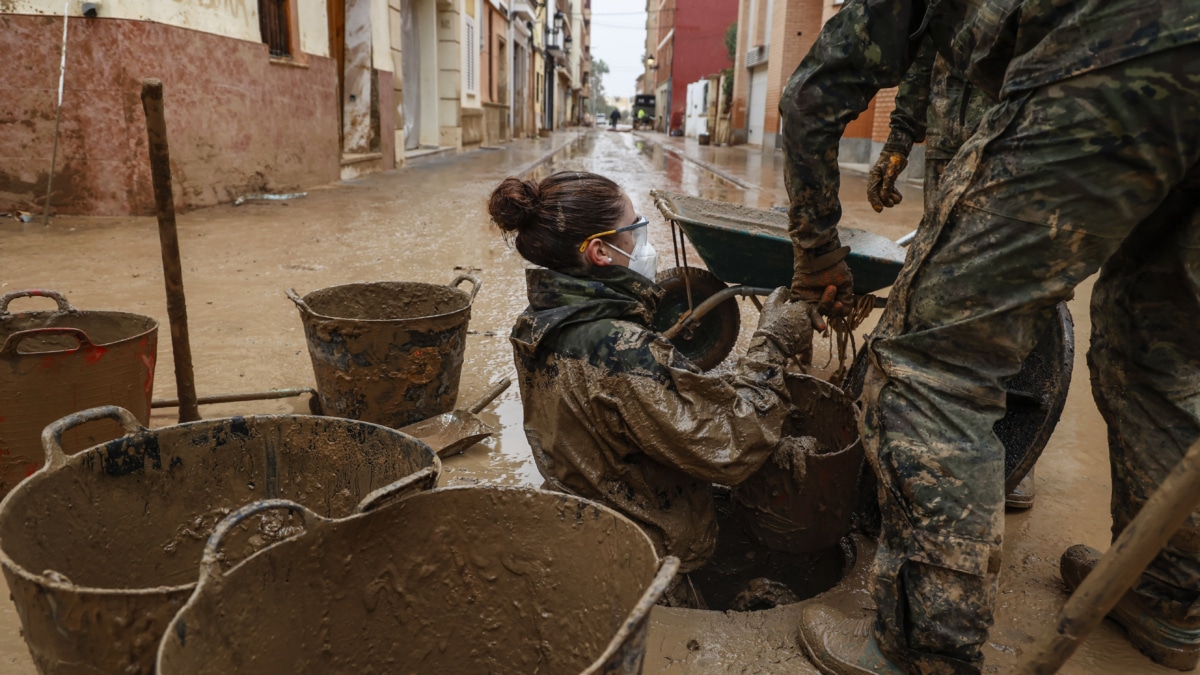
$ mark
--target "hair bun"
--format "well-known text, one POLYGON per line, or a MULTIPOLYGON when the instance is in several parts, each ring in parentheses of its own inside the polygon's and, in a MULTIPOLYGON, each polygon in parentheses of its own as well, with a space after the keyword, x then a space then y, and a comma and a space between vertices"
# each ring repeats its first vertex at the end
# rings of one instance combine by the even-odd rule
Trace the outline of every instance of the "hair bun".
POLYGON ((539 186, 531 181, 525 181, 510 176, 500 183, 493 192, 489 200, 488 211, 493 221, 505 232, 515 232, 535 222, 542 203, 539 186))

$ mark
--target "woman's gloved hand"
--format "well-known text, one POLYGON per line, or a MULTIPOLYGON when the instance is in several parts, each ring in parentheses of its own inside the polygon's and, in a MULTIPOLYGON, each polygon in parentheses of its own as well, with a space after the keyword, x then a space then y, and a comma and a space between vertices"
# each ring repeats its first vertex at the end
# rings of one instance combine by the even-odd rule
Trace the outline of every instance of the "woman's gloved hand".
POLYGON ((907 154, 894 150, 890 150, 885 147, 869 172, 867 186, 867 197, 870 204, 877 213, 882 211, 884 207, 890 208, 902 202, 902 195, 896 190, 895 183, 901 173, 907 166, 907 154))
POLYGON ((801 357, 801 361, 807 363, 811 356, 814 320, 821 320, 814 306, 799 300, 792 300, 791 290, 786 287, 779 287, 764 302, 756 335, 761 335, 769 339, 787 356, 797 355, 801 357))

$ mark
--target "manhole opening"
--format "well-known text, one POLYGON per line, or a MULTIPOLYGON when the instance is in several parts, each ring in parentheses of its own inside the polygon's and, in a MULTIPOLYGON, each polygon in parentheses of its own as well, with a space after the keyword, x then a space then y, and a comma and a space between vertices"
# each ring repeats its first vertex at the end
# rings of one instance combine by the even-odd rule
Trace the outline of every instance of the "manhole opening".
POLYGON ((729 491, 717 491, 715 495, 717 518, 720 532, 716 552, 707 565, 689 575, 689 579, 710 610, 758 611, 811 598, 832 588, 853 568, 855 549, 850 539, 843 539, 840 544, 816 553, 798 554, 770 549, 756 541, 744 523, 742 512, 734 507, 729 491))

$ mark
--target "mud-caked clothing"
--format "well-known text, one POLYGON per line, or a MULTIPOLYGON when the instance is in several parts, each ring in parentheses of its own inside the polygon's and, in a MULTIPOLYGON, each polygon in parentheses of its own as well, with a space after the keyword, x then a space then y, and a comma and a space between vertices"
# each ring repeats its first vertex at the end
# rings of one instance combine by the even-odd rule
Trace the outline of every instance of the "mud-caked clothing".
POLYGON ((936 193, 946 166, 976 129, 987 111, 996 102, 950 67, 949 61, 939 54, 930 37, 926 36, 912 65, 906 73, 897 90, 894 109, 890 116, 890 133, 882 149, 908 156, 915 142, 925 142, 924 189, 925 210, 932 211, 936 193))
MULTIPOLYGON (((851 1, 829 22, 788 86, 783 110, 794 242, 805 249, 836 241, 837 203, 836 145, 846 121, 861 111, 878 88, 896 84, 916 52, 914 41, 927 32, 950 65, 998 101, 945 170, 929 227, 920 227, 869 348, 871 366, 864 386, 863 438, 880 483, 883 530, 876 560, 877 637, 884 654, 911 673, 979 672, 995 599, 1003 529, 1004 451, 992 428, 1005 411, 1003 382, 1017 373, 1054 311, 1087 276, 1101 272, 1093 293, 1092 375, 1094 396, 1109 426, 1115 531, 1119 531, 1200 433, 1200 244, 1200 124, 1200 2, 1194 0, 1082 2, 941 3, 926 17, 905 1, 851 1), (993 10, 949 33, 964 40, 945 40, 943 8, 993 10)), ((1156 595, 1165 615, 1200 624, 1200 519, 1195 514, 1144 574, 1138 591, 1156 595)))
POLYGON ((511 332, 524 410, 524 426, 537 466, 550 487, 606 503, 640 524, 661 553, 680 557, 684 573, 700 567, 715 551, 717 530, 711 484, 736 485, 750 476, 768 457, 778 442, 789 399, 782 375, 786 357, 773 341, 756 335, 732 378, 703 373, 649 327, 661 290, 647 279, 622 267, 555 271, 538 268, 527 272, 529 304, 511 332))

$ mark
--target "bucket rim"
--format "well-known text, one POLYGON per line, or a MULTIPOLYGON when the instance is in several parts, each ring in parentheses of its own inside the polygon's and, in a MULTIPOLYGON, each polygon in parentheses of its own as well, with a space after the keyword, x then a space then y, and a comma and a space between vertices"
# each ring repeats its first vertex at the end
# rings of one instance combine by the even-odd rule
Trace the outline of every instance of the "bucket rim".
MULTIPOLYGON (((90 342, 95 347, 110 348, 140 339, 158 331, 160 325, 157 319, 149 316, 128 312, 108 310, 76 310, 69 312, 58 310, 51 311, 45 310, 38 310, 4 315, 0 317, 0 328, 4 328, 7 323, 21 317, 42 318, 40 317, 69 316, 83 318, 101 315, 119 317, 132 317, 149 322, 148 327, 137 333, 108 342, 90 342)), ((61 349, 24 353, 18 353, 23 356, 55 354, 75 352, 77 348, 61 349)), ((0 341, 0 347, 4 344, 8 336, 0 341)), ((87 335, 86 329, 79 329, 87 335)), ((88 335, 89 341, 92 336, 88 335)), ((39 330, 35 328, 28 330, 39 330)))
POLYGON ((302 296, 295 295, 293 290, 289 296, 297 306, 301 313, 327 321, 348 321, 372 324, 385 324, 418 320, 425 320, 447 318, 472 310, 475 295, 449 284, 440 284, 427 282, 407 281, 381 280, 372 282, 352 282, 324 287, 310 291, 302 296), (465 296, 467 301, 463 307, 445 313, 408 317, 396 317, 381 319, 367 319, 331 316, 317 312, 309 304, 309 299, 314 293, 355 286, 359 287, 380 285, 382 284, 404 284, 434 288, 444 288, 465 296))
MULTIPOLYGON (((262 414, 205 419, 155 428, 145 427, 135 434, 126 434, 66 456, 63 464, 54 467, 50 462, 44 463, 39 469, 22 481, 0 500, 0 523, 11 517, 10 501, 28 492, 52 475, 65 468, 83 463, 85 457, 99 452, 109 444, 141 436, 156 436, 165 430, 210 425, 241 419, 251 422, 268 421, 284 418, 303 418, 324 421, 337 425, 374 427, 416 442, 428 451, 433 461, 429 466, 436 468, 437 475, 441 475, 442 463, 436 452, 425 441, 399 430, 370 422, 330 416, 294 414, 262 414)), ((5 570, 41 587, 72 593, 98 596, 167 594, 194 589, 198 584, 199 578, 182 585, 139 588, 112 588, 89 586, 58 581, 41 574, 36 574, 15 562, 8 553, 4 540, 0 537, 0 566, 5 570)), ((245 558, 249 559, 281 542, 275 542, 245 558)), ((351 514, 348 519, 361 514, 351 514)))

